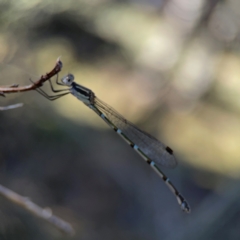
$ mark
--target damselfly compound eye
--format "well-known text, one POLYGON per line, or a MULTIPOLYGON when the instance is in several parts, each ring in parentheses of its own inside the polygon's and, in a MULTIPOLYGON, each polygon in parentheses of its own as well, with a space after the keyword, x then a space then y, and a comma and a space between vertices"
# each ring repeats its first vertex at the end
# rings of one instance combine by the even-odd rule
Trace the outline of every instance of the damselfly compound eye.
POLYGON ((70 86, 74 80, 74 75, 70 74, 68 74, 61 79, 61 80, 63 84, 70 86))

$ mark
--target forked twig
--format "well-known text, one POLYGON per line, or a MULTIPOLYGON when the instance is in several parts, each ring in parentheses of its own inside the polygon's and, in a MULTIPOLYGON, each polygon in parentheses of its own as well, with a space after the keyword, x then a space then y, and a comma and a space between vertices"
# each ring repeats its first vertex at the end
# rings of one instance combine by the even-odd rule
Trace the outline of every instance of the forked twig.
POLYGON ((44 75, 42 75, 40 79, 30 85, 24 86, 19 86, 16 84, 14 84, 9 87, 0 87, 0 96, 6 97, 5 96, 5 94, 13 93, 22 92, 33 90, 34 90, 42 86, 44 82, 48 80, 60 72, 62 68, 63 64, 58 57, 55 67, 49 72, 44 75))
POLYGON ((52 214, 52 210, 48 208, 44 209, 40 207, 31 201, 28 197, 24 197, 9 189, 1 185, 0 186, 0 194, 13 203, 23 208, 34 215, 47 221, 63 232, 70 235, 74 235, 74 230, 71 225, 71 224, 52 214))

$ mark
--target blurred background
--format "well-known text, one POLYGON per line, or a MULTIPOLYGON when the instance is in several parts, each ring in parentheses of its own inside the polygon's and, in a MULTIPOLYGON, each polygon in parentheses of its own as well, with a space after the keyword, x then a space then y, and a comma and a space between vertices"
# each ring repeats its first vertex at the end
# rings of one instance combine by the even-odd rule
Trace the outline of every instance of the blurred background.
MULTIPOLYGON (((134 240, 239 239, 240 231, 240 27, 240 2, 236 0, 188 0, 94 0, 56 1, 52 0, 12 1, 0 0, 0 85, 29 84, 29 78, 36 80, 54 67, 56 58, 60 56, 64 66, 59 78, 70 72, 74 74, 77 82, 93 90, 98 97, 113 107, 130 121, 159 139, 174 150, 179 165, 175 170, 162 169, 191 205, 192 211, 190 215, 182 212, 174 196, 160 179, 145 162, 94 113, 71 95, 50 102, 34 91, 12 94, 0 98, 0 106, 23 102, 23 108, 0 112, 0 183, 22 195, 27 196, 42 207, 50 207, 56 215, 71 223, 77 234, 73 237, 66 236, 47 223, 0 197, 0 240, 24 239, 45 240, 53 239, 116 240, 129 239, 134 240)), ((43 88, 50 93, 48 82, 43 88)))

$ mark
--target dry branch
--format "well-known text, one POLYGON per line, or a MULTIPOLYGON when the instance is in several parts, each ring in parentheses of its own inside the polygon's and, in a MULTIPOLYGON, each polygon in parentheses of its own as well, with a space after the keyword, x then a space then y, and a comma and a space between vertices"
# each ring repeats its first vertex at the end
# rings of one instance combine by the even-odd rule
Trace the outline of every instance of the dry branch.
POLYGON ((20 107, 24 106, 23 105, 22 103, 16 103, 18 104, 9 105, 4 107, 0 107, 0 111, 14 109, 20 107))
POLYGON ((44 82, 48 80, 57 74, 61 71, 63 65, 59 58, 58 58, 55 66, 49 73, 45 73, 47 74, 41 76, 40 79, 33 83, 29 85, 25 86, 19 86, 16 84, 14 84, 9 87, 0 87, 0 96, 6 97, 5 96, 5 94, 13 93, 22 92, 33 90, 42 86, 44 82))
POLYGON ((23 208, 32 214, 47 221, 53 225, 61 231, 67 234, 72 235, 74 234, 74 230, 70 224, 69 223, 54 215, 52 213, 51 209, 48 208, 44 209, 40 207, 31 201, 28 197, 24 197, 5 187, 1 185, 0 186, 0 195, 4 196, 7 199, 16 205, 21 206, 19 207, 23 208))

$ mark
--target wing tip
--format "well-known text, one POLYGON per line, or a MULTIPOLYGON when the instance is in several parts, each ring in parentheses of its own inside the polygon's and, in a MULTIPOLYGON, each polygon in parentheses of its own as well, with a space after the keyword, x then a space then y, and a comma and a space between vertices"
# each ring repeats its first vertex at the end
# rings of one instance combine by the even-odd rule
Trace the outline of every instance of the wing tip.
POLYGON ((164 149, 171 155, 173 155, 173 150, 169 147, 168 146, 164 149))
POLYGON ((169 161, 167 162, 172 163, 167 167, 174 168, 178 165, 176 164, 178 164, 176 159, 174 155, 174 151, 169 147, 167 145, 165 149, 168 154, 167 153, 169 161))

